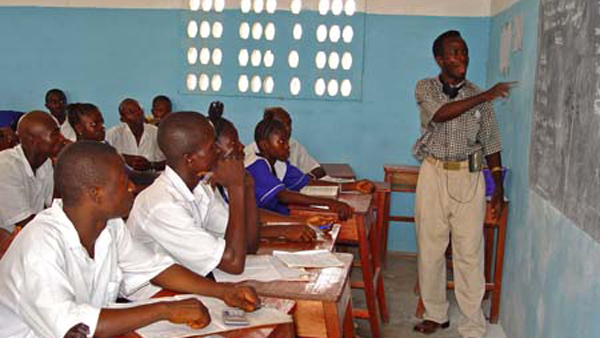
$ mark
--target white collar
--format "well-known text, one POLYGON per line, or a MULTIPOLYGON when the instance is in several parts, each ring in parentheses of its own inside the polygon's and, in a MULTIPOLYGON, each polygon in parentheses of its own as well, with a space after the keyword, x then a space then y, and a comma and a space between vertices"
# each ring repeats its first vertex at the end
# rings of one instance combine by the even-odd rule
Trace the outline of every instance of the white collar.
POLYGON ((183 180, 174 170, 167 165, 162 175, 167 179, 171 186, 173 186, 177 192, 183 196, 186 200, 191 202, 195 201, 195 197, 183 180))
MULTIPOLYGON (((36 176, 27 158, 24 153, 24 151, 21 144, 18 145, 14 147, 14 148, 16 152, 18 155, 20 161, 21 161, 27 176, 32 177, 36 177, 36 176)), ((45 166, 48 161, 50 161, 50 159, 48 159, 38 167, 38 171, 39 170, 44 166, 45 166)))

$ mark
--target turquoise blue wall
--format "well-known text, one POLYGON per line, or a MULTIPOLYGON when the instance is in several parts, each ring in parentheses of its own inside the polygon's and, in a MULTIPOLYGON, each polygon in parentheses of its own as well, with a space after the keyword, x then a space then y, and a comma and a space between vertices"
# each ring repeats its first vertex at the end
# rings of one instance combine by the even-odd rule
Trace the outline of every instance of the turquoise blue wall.
POLYGON ((510 100, 496 105, 504 144, 503 159, 511 169, 511 180, 505 189, 511 201, 507 239, 501 310, 501 323, 507 336, 517 338, 525 337, 556 338, 578 337, 585 338, 600 337, 600 271, 600 245, 543 199, 529 189, 528 171, 529 161, 529 145, 532 119, 537 40, 538 0, 522 0, 507 10, 493 17, 491 22, 490 59, 488 71, 488 86, 500 81, 519 80, 519 86, 511 95, 510 100), (498 73, 498 58, 501 26, 520 13, 524 18, 524 35, 523 52, 511 53, 510 71, 506 77, 498 73))
MULTIPOLYGON (((182 84, 178 63, 181 59, 181 12, 177 10, 147 10, 4 7, 0 10, 0 29, 3 33, 0 61, 3 80, 0 84, 0 108, 27 110, 43 107, 43 95, 48 88, 57 87, 66 89, 70 101, 89 101, 99 105, 109 126, 117 123, 117 105, 126 96, 137 98, 147 109, 154 94, 165 93, 172 98, 176 109, 204 110, 211 100, 222 100, 226 105, 226 113, 239 127, 243 140, 248 141, 264 106, 283 105, 294 115, 294 135, 322 162, 346 162, 351 164, 360 177, 383 180, 383 163, 416 163, 409 150, 420 131, 413 91, 416 80, 438 73, 430 52, 432 40, 441 32, 448 29, 460 29, 470 45, 472 58, 469 75, 475 83, 485 84, 490 28, 490 18, 431 17, 366 15, 363 69, 363 85, 362 100, 351 102, 206 96, 179 93, 182 84)), ((393 224, 389 244, 392 250, 416 251, 413 225, 393 224)), ((394 210, 404 209, 412 213, 412 199, 394 198, 394 210)), ((286 12, 275 16, 274 24, 284 23, 286 12)))

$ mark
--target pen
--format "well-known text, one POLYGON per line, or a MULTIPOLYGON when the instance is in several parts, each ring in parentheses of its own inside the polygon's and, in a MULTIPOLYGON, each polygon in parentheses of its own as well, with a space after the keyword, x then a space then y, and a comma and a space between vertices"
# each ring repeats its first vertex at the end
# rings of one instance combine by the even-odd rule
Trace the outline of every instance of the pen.
POLYGON ((328 229, 334 225, 334 223, 329 223, 321 226, 319 226, 319 229, 323 230, 327 230, 328 229))

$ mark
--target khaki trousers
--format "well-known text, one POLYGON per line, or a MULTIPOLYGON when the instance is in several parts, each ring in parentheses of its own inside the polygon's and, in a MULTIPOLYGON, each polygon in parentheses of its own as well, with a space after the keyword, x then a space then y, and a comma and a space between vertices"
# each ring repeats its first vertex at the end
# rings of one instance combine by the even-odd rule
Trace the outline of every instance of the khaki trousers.
POLYGON ((441 162, 424 160, 420 168, 416 196, 415 217, 418 246, 418 271, 420 291, 425 309, 425 319, 441 323, 448 321, 448 303, 446 293, 446 266, 445 253, 450 237, 452 241, 455 293, 462 316, 458 328, 459 334, 465 337, 481 337, 485 335, 486 323, 481 306, 485 290, 483 228, 486 204, 483 174, 469 172, 466 162, 459 170, 444 170, 441 162))

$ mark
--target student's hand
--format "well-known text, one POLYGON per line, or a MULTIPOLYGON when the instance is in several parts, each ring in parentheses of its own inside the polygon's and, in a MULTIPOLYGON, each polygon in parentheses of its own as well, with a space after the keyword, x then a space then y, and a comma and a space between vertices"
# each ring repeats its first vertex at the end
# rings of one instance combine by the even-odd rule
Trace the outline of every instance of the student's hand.
POLYGON ((301 224, 296 225, 290 225, 284 226, 284 235, 286 239, 297 242, 308 242, 316 239, 316 234, 314 230, 308 226, 301 224))
POLYGON ((332 200, 328 205, 329 209, 338 214, 339 220, 344 221, 353 216, 353 209, 348 204, 336 200, 332 200))
POLYGON ((123 156, 125 159, 126 163, 134 169, 140 171, 145 171, 151 169, 151 164, 146 158, 142 156, 132 155, 125 155, 123 156))
POLYGON ((321 226, 333 223, 336 221, 336 217, 332 216, 316 215, 312 216, 310 216, 305 219, 305 222, 309 225, 318 227, 321 226))
POLYGON ((79 323, 71 328, 65 335, 64 338, 86 338, 89 334, 89 327, 83 323, 79 323))
POLYGON ((168 312, 167 319, 170 322, 176 324, 185 324, 194 329, 200 329, 208 325, 211 320, 209 312, 205 306, 197 299, 192 298, 183 300, 170 302, 164 302, 165 305, 168 312))
POLYGON ((496 99, 501 97, 504 98, 508 97, 512 88, 517 85, 517 82, 500 82, 495 85, 484 93, 487 96, 485 96, 488 101, 492 101, 496 99))
POLYGON ((239 308, 247 312, 252 312, 260 307, 260 300, 258 297, 254 288, 248 286, 234 285, 225 294, 223 300, 226 304, 230 306, 239 308))
POLYGON ((355 190, 364 194, 370 194, 374 192, 375 190, 375 186, 371 181, 367 180, 359 180, 354 183, 354 190, 355 190))
POLYGON ((213 171, 213 175, 211 181, 214 183, 219 184, 227 188, 236 186, 243 187, 245 183, 246 172, 243 165, 243 161, 239 159, 233 158, 229 158, 225 159, 220 159, 217 164, 215 169, 213 171))

